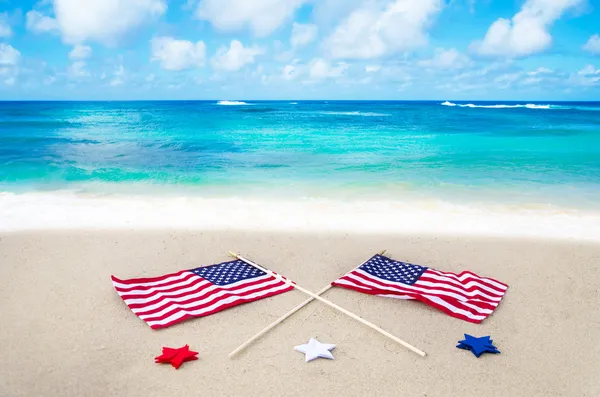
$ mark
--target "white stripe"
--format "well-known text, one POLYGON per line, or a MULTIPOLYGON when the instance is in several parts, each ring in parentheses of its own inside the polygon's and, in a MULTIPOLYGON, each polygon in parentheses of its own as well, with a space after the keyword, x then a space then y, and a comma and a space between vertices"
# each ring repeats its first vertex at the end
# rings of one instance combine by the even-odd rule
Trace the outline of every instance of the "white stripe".
MULTIPOLYGON (((444 291, 416 288, 411 286, 407 286, 403 284, 398 286, 405 289, 404 293, 410 293, 410 291, 414 291, 420 295, 425 297, 425 294, 436 294, 449 297, 454 299, 459 300, 463 303, 465 302, 465 297, 452 293, 444 291)), ((396 289, 392 287, 387 287, 381 286, 368 280, 365 280, 355 276, 348 274, 347 277, 350 277, 365 284, 372 285, 374 289, 381 290, 390 291, 400 293, 404 292, 396 289)), ((490 309, 488 309, 476 307, 473 309, 481 313, 490 309)), ((386 281, 377 278, 371 275, 368 276, 371 278, 381 280, 382 282, 386 281)), ((393 284, 388 281, 387 284, 393 284)))
POLYGON ((443 283, 443 287, 469 296, 467 297, 462 297, 461 300, 467 300, 475 299, 475 296, 479 296, 486 299, 481 299, 484 301, 494 301, 499 302, 502 297, 491 296, 477 290, 475 291, 466 291, 446 283, 440 282, 434 282, 422 280, 418 280, 413 286, 432 287, 436 287, 441 288, 443 283))
POLYGON ((203 287, 207 285, 211 285, 211 283, 207 280, 200 279, 201 281, 187 288, 181 289, 175 291, 167 292, 158 292, 147 298, 127 298, 128 294, 121 295, 124 301, 128 304, 141 304, 153 302, 159 300, 164 297, 172 296, 181 294, 187 292, 194 291, 199 288, 203 287))
MULTIPOLYGON (((166 292, 159 292, 153 293, 149 298, 127 298, 130 294, 133 295, 133 291, 121 292, 119 294, 127 304, 137 304, 153 302, 162 297, 177 295, 182 294, 180 293, 191 291, 211 283, 211 282, 198 276, 193 274, 188 283, 182 284, 183 285, 194 283, 197 283, 187 288, 166 292)), ((256 281, 270 278, 268 274, 263 276, 242 280, 232 284, 221 286, 223 288, 235 288, 246 283, 249 280, 256 281)))
MULTIPOLYGON (((463 301, 467 300, 474 301, 481 301, 486 302, 488 301, 473 298, 474 295, 482 296, 486 295, 476 292, 460 291, 469 296, 469 298, 466 298, 462 295, 455 294, 451 292, 441 290, 425 288, 420 288, 416 284, 435 287, 440 287, 434 283, 417 281, 417 283, 412 285, 408 285, 403 283, 399 283, 379 278, 359 269, 358 268, 355 272, 369 278, 380 282, 386 285, 395 285, 401 288, 425 293, 443 295, 451 297, 455 299, 463 301)), ((372 285, 375 288, 381 289, 382 287, 376 283, 364 280, 349 273, 347 276, 353 278, 366 284, 372 285)), ((500 302, 501 298, 490 298, 491 300, 500 302)), ((493 304, 493 302, 488 302, 489 303, 493 304)))
POLYGON ((153 286, 167 283, 181 279, 191 272, 187 271, 177 276, 168 277, 168 278, 158 281, 139 283, 134 283, 128 284, 116 282, 113 279, 113 284, 116 286, 123 288, 127 288, 147 286, 153 286))
POLYGON ((474 320, 484 320, 487 316, 476 315, 462 309, 456 307, 436 296, 428 295, 422 295, 426 298, 431 301, 448 309, 454 313, 459 314, 474 320))
MULTIPOLYGON (((371 288, 365 287, 361 285, 356 285, 355 283, 348 281, 344 279, 339 279, 335 281, 335 284, 339 284, 346 285, 361 289, 369 291, 373 290, 371 288)), ((345 275, 348 276, 350 275, 345 275)))
MULTIPOLYGON (((460 301, 461 304, 465 306, 469 307, 481 313, 486 314, 488 315, 492 313, 494 309, 489 309, 481 308, 468 302, 464 301, 460 301)), ((495 307, 493 308, 496 308, 498 304, 491 304, 495 307)))
MULTIPOLYGON (((412 300, 417 299, 409 295, 387 294, 377 294, 377 296, 379 296, 397 299, 408 300, 412 300)), ((460 303, 477 311, 481 313, 489 315, 494 311, 492 310, 481 308, 464 301, 461 301, 460 303)), ((424 297, 426 295, 420 294, 424 297)))
POLYGON ((121 291, 117 290, 117 292, 120 296, 135 295, 152 295, 157 292, 162 291, 170 290, 170 289, 182 287, 193 284, 199 282, 197 281, 203 279, 199 277, 195 275, 186 280, 182 282, 160 287, 155 287, 145 290, 141 290, 121 291))
POLYGON ((503 296, 506 291, 499 291, 488 286, 478 281, 473 280, 466 283, 462 283, 453 278, 441 275, 437 275, 437 273, 425 272, 422 277, 430 278, 441 281, 447 284, 457 285, 462 289, 466 289, 472 287, 476 287, 491 293, 496 296, 503 296))
POLYGON ((240 300, 242 301, 260 297, 267 294, 285 289, 289 287, 289 284, 284 284, 278 287, 241 297, 242 296, 232 296, 221 300, 212 305, 202 309, 190 311, 182 309, 165 319, 157 321, 148 321, 149 326, 166 324, 178 319, 186 315, 187 314, 195 316, 198 316, 204 313, 209 312, 221 306, 240 300))
MULTIPOLYGON (((406 300, 412 300, 416 298, 407 295, 385 294, 378 294, 378 296, 386 297, 390 298, 406 300)), ((492 313, 492 310, 481 309, 466 302, 462 302, 460 303, 464 305, 472 308, 480 312, 481 313, 486 314, 488 315, 492 313)), ((423 295, 421 295, 428 298, 426 299, 432 300, 430 296, 423 295)), ((440 299, 442 298, 437 298, 440 299)))
POLYGON ((452 277, 458 280, 462 281, 467 278, 478 278, 486 282, 503 291, 507 291, 507 286, 503 285, 496 281, 488 278, 478 276, 473 273, 466 273, 459 277, 458 275, 450 273, 446 273, 433 269, 429 268, 427 269, 431 271, 437 273, 442 276, 452 277))
POLYGON ((414 300, 415 298, 411 296, 406 295, 388 294, 377 294, 377 296, 379 296, 397 299, 406 300, 414 300))
POLYGON ((425 292, 430 293, 436 293, 454 298, 455 299, 464 299, 464 297, 450 292, 433 290, 417 288, 400 283, 395 283, 388 280, 384 280, 369 274, 360 271, 360 273, 369 278, 375 279, 380 281, 387 286, 383 286, 369 280, 361 278, 353 274, 348 274, 347 277, 357 281, 371 286, 375 289, 381 290, 385 290, 401 292, 396 288, 390 286, 396 285, 400 288, 409 291, 403 291, 406 293, 413 291, 421 295, 425 292))
POLYGON ((151 309, 145 307, 141 308, 132 309, 139 317, 143 319, 155 317, 159 317, 175 309, 183 309, 196 307, 214 300, 216 300, 220 297, 227 294, 240 295, 250 291, 266 287, 274 284, 278 284, 279 280, 273 279, 260 284, 250 286, 236 290, 222 290, 212 294, 210 292, 216 289, 219 289, 219 286, 212 286, 206 289, 201 295, 202 296, 206 295, 206 298, 185 304, 178 304, 177 301, 184 301, 188 298, 178 298, 178 300, 166 298, 163 303, 158 305, 157 307, 167 304, 169 305, 159 312, 148 314, 140 314, 150 311, 151 309))

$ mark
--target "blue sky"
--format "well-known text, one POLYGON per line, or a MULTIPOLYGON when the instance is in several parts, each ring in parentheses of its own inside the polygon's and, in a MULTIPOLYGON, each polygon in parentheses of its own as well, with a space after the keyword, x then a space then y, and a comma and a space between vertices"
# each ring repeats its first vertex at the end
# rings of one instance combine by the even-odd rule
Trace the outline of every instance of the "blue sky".
POLYGON ((600 100, 600 0, 203 0, 0 0, 0 99, 361 99, 600 100))

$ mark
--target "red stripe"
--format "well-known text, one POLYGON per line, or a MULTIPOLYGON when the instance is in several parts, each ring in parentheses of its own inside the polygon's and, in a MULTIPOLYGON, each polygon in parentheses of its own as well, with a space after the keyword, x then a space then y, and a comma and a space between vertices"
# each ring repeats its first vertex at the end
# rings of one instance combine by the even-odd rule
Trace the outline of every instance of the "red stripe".
MULTIPOLYGON (((199 277, 193 273, 189 272, 186 276, 180 279, 164 283, 151 286, 134 286, 125 288, 121 287, 115 286, 115 289, 120 293, 126 293, 130 291, 141 290, 149 291, 153 289, 166 287, 177 284, 184 283, 194 277, 199 277)), ((184 286, 176 286, 170 289, 160 290, 162 291, 177 290, 186 287, 184 286)), ((148 296, 149 294, 144 295, 140 294, 140 296, 148 296)))
MULTIPOLYGON (((442 281, 427 277, 426 272, 413 286, 423 289, 425 291, 417 291, 402 287, 402 283, 386 283, 355 271, 353 271, 333 282, 333 285, 373 295, 397 295, 417 300, 436 308, 453 317, 474 323, 479 323, 483 320, 472 319, 462 314, 456 313, 448 308, 428 299, 425 295, 435 296, 453 307, 481 317, 486 318, 489 314, 479 312, 475 309, 464 305, 467 303, 481 309, 485 309, 493 311, 500 302, 491 300, 478 294, 473 297, 467 295, 463 292, 479 292, 491 296, 501 298, 506 291, 499 292, 497 287, 490 286, 497 294, 475 286, 465 287, 461 284, 475 281, 485 285, 479 277, 471 277, 474 273, 464 272, 460 274, 469 276, 463 281, 455 280, 458 285, 446 281, 442 281), (464 301, 435 292, 431 292, 432 289, 453 294, 464 297, 464 301), (375 287, 359 280, 368 281, 379 286, 392 289, 392 290, 375 287), (419 284, 420 280, 431 282, 434 286, 427 286, 419 284), (338 284, 338 280, 344 280, 352 285, 338 284), (459 290, 452 289, 447 286, 451 286, 459 290), (354 278, 348 277, 351 274, 354 278)), ((444 276, 449 277, 448 273, 440 272, 444 276)))
POLYGON ((449 277, 447 276, 440 276, 435 274, 435 272, 431 272, 428 270, 421 276, 417 282, 424 281, 429 281, 433 283, 442 283, 446 285, 455 287, 468 292, 478 291, 487 295, 495 296, 500 297, 504 295, 506 291, 504 290, 500 290, 492 286, 481 281, 482 279, 468 278, 463 281, 452 279, 450 279, 454 281, 440 280, 434 277, 449 277), (465 286, 470 283, 474 284, 473 283, 482 285, 492 290, 492 291, 473 285, 469 287, 465 286))
POLYGON ((410 296, 410 299, 416 299, 416 294, 412 294, 408 293, 404 294, 399 294, 401 293, 396 294, 392 291, 386 291, 363 286, 359 283, 355 283, 354 281, 352 285, 344 284, 339 284, 335 281, 332 285, 361 292, 371 295, 379 295, 383 294, 394 295, 406 295, 410 296))
MULTIPOLYGON (((416 299, 430 306, 434 307, 450 316, 461 319, 465 321, 478 324, 482 322, 486 318, 490 315, 489 314, 473 313, 484 317, 481 320, 473 319, 457 313, 452 312, 452 311, 444 306, 440 305, 437 303, 432 301, 421 295, 417 295, 415 299, 416 299)), ((451 302, 447 301, 446 302, 453 304, 451 302)))
MULTIPOLYGON (((484 320, 476 320, 453 312, 447 308, 432 301, 421 295, 408 293, 402 294, 398 293, 397 295, 403 295, 410 296, 410 299, 416 300, 426 304, 444 312, 450 316, 474 323, 480 323, 484 320)), ((334 285, 348 289, 372 295, 376 295, 378 296, 383 294, 394 295, 394 292, 374 289, 363 289, 358 286, 338 284, 334 282, 334 285)), ((484 319, 490 315, 482 313, 474 312, 469 308, 463 308, 475 315, 484 316, 484 319)), ((453 300, 450 303, 450 299, 443 299, 457 308, 459 301, 453 300)))
MULTIPOLYGON (((451 293, 464 297, 468 301, 475 301, 496 302, 498 301, 491 300, 481 295, 471 296, 466 295, 465 291, 470 291, 471 289, 462 288, 437 280, 426 277, 424 281, 428 281, 435 284, 434 286, 421 285, 421 277, 411 286, 427 290, 429 294, 436 295, 436 293, 430 290, 440 290, 444 292, 451 293), (458 291, 446 286, 453 286, 459 289, 458 291)), ((389 282, 385 282, 355 271, 350 274, 367 280, 379 285, 389 287, 396 288, 402 290, 409 290, 411 289, 404 287, 402 283, 389 282)), ((475 289, 473 292, 485 293, 479 289, 475 289)), ((423 292, 411 290, 411 292, 414 293, 424 293, 423 292)), ((489 293, 487 294, 492 296, 495 294, 489 293)), ((496 296, 499 298, 502 296, 496 296)), ((456 299, 455 297, 450 299, 456 299)))
POLYGON ((174 308, 163 315, 144 319, 146 323, 161 320, 180 312, 194 311, 211 306, 227 298, 235 297, 236 301, 220 305, 209 311, 197 315, 187 314, 166 324, 154 325, 150 327, 154 329, 163 328, 191 317, 203 317, 234 306, 286 292, 292 290, 292 286, 276 291, 270 291, 286 285, 286 283, 274 277, 262 278, 258 280, 250 278, 246 283, 241 283, 232 288, 221 287, 208 282, 202 286, 198 284, 208 281, 187 270, 155 278, 142 278, 126 280, 121 280, 114 276, 110 276, 114 282, 131 285, 127 287, 114 286, 122 299, 149 299, 150 302, 127 304, 130 309, 142 309, 149 306, 160 304, 160 306, 147 312, 143 312, 138 315, 151 315, 171 306, 174 308), (196 297, 179 302, 174 302, 173 299, 180 299, 190 295, 200 293, 209 287, 218 287, 213 290, 196 297), (207 299, 203 304, 183 309, 179 306, 207 299), (189 273, 182 278, 161 283, 169 278, 180 276, 186 272, 189 273), (248 298, 247 296, 267 291, 266 294, 253 298, 248 298), (139 283, 151 283, 160 283, 152 286, 145 286, 135 285, 139 283), (253 288, 240 294, 235 291, 246 288, 253 288), (179 289, 192 289, 186 292, 176 293, 179 289), (127 293, 131 291, 146 291, 149 293, 127 293), (217 293, 223 293, 223 295, 210 299, 217 293), (190 282, 182 287, 176 284, 190 282), (159 290, 156 288, 164 288, 173 285, 173 287, 159 290), (278 281, 273 284, 267 284, 274 281, 278 281), (176 292, 172 295, 167 294, 176 292))
POLYGON ((127 284, 144 283, 161 281, 170 277, 177 276, 188 270, 184 270, 175 273, 169 274, 163 276, 150 278, 138 278, 123 280, 119 279, 113 275, 110 276, 112 280, 123 284, 127 284))
POLYGON ((503 286, 507 289, 508 285, 493 278, 487 277, 481 277, 476 274, 469 271, 464 271, 460 273, 456 274, 457 273, 446 272, 440 271, 436 269, 428 269, 445 275, 450 276, 462 277, 463 275, 467 274, 475 278, 482 280, 490 280, 503 286))
MULTIPOLYGON (((472 303, 470 302, 465 302, 452 298, 436 296, 438 298, 457 309, 459 309, 470 313, 473 315, 486 317, 489 316, 489 313, 484 313, 480 312, 473 308, 466 305, 465 303, 472 303)), ((455 317, 467 319, 468 318, 470 322, 475 320, 466 317, 461 314, 452 312, 452 311, 444 306, 440 305, 436 302, 429 299, 428 294, 415 294, 413 299, 415 299, 433 306, 450 314, 455 317)), ((480 309, 493 310, 494 308, 478 306, 480 309)), ((387 294, 384 290, 381 294, 387 294)))
MULTIPOLYGON (((164 291, 158 291, 150 295, 144 295, 140 297, 143 299, 152 299, 151 301, 144 303, 139 303, 127 304, 132 308, 139 308, 156 304, 157 303, 162 300, 168 300, 175 299, 199 293, 211 287, 218 287, 209 293, 214 294, 223 290, 233 291, 239 289, 275 280, 275 278, 270 278, 250 281, 245 283, 242 283, 234 287, 226 288, 217 286, 198 276, 194 276, 198 279, 193 283, 184 287, 187 289, 195 286, 197 287, 192 290, 173 295, 164 295, 164 291), (204 282, 204 285, 199 285, 204 282)), ((122 295, 123 299, 135 299, 136 295, 122 295)), ((191 298, 189 299, 202 299, 206 297, 205 295, 199 297, 191 298)))
POLYGON ((151 296, 147 295, 142 296, 132 295, 122 295, 122 299, 136 299, 140 298, 145 299, 152 299, 148 302, 142 303, 137 303, 127 304, 131 308, 141 308, 147 306, 153 305, 164 299, 174 299, 183 297, 199 293, 210 287, 215 286, 210 283, 206 283, 203 285, 199 285, 206 280, 200 278, 190 285, 185 288, 195 288, 191 290, 174 295, 165 295, 161 293, 164 291, 159 291, 152 295, 151 296))
POLYGON ((198 310, 211 305, 220 300, 222 300, 232 296, 244 296, 260 292, 269 289, 276 288, 286 284, 282 282, 279 282, 275 284, 263 285, 266 282, 274 280, 272 279, 268 279, 260 283, 254 283, 247 285, 242 285, 232 290, 222 288, 218 288, 208 294, 198 297, 192 298, 188 300, 180 302, 166 301, 159 307, 143 313, 138 313, 141 315, 151 315, 159 312, 170 306, 174 306, 175 307, 168 312, 158 317, 143 318, 145 322, 154 321, 159 321, 170 316, 179 310, 190 311, 198 310), (200 301, 206 299, 210 299, 206 302, 195 306, 184 308, 181 306, 191 303, 200 301), (245 288, 251 286, 258 286, 258 287, 242 293, 236 293, 237 290, 245 288), (222 295, 215 298, 214 295, 222 292, 226 292, 222 295))
POLYGON ((236 306, 242 304, 266 298, 283 293, 287 292, 293 289, 295 287, 289 286, 289 287, 279 291, 274 291, 265 295, 254 298, 246 298, 242 297, 237 301, 231 302, 217 307, 213 310, 203 313, 199 315, 195 315, 187 314, 182 317, 167 323, 163 324, 157 324, 149 326, 153 329, 159 329, 168 327, 172 325, 190 318, 203 317, 219 312, 228 308, 236 306))
MULTIPOLYGON (((417 291, 404 287, 399 283, 386 283, 357 272, 351 272, 352 275, 371 282, 382 287, 392 288, 408 294, 418 294, 427 293, 431 295, 435 295, 445 299, 456 299, 430 290, 434 289, 439 290, 449 293, 452 293, 464 297, 467 302, 479 305, 479 304, 484 302, 491 303, 496 301, 491 301, 484 297, 474 298, 466 296, 460 292, 445 288, 443 284, 439 284, 433 287, 417 285, 418 281, 413 286, 426 290, 428 292, 417 291)), ((355 282, 355 279, 343 277, 350 282, 355 282)), ((371 286, 369 288, 377 288, 371 286)), ((367 286, 369 285, 365 284, 363 285, 367 286)))
MULTIPOLYGON (((255 299, 253 298, 245 298, 248 296, 253 294, 262 292, 267 291, 271 291, 277 287, 276 285, 272 287, 258 289, 248 293, 240 294, 226 294, 223 296, 212 300, 201 305, 198 305, 194 307, 186 308, 176 307, 163 314, 159 316, 144 318, 143 320, 148 323, 161 321, 166 319, 173 315, 178 313, 182 313, 189 314, 193 316, 203 316, 205 313, 194 314, 189 313, 193 311, 198 311, 206 308, 213 305, 217 304, 217 308, 221 306, 220 302, 221 302, 227 298, 235 297, 234 302, 240 300, 237 298, 246 299, 255 299)), ((147 313, 143 313, 144 316, 147 313)), ((282 286, 281 284, 278 286, 282 286)))
MULTIPOLYGON (((463 302, 454 298, 432 294, 416 292, 408 289, 403 289, 392 286, 397 291, 391 291, 388 289, 379 289, 363 283, 359 282, 355 279, 343 277, 345 280, 351 282, 359 288, 351 288, 347 285, 343 284, 334 284, 339 286, 374 295, 395 295, 408 296, 414 299, 435 304, 427 298, 422 296, 422 294, 432 295, 437 297, 460 309, 470 312, 474 315, 483 316, 487 316, 488 314, 479 312, 473 308, 468 306, 463 302), (368 288, 366 290, 362 288, 368 288)), ((495 307, 484 302, 478 302, 466 301, 470 304, 484 310, 494 310, 495 307)), ((376 282, 378 281, 369 278, 361 277, 364 279, 376 282)), ((389 286, 384 284, 383 286, 389 286)))

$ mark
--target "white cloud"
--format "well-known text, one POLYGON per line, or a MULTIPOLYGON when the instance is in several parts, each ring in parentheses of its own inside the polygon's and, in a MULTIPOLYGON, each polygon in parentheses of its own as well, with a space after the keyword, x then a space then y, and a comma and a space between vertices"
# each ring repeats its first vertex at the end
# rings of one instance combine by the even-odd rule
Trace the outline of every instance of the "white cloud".
POLYGON ((217 70, 231 71, 235 71, 240 69, 247 64, 254 63, 256 56, 264 54, 265 50, 259 46, 245 47, 239 40, 232 40, 228 50, 225 45, 218 49, 211 61, 212 67, 217 70))
POLYGON ((196 15, 199 19, 209 21, 216 29, 224 31, 236 31, 248 27, 257 36, 263 37, 269 35, 287 21, 291 19, 295 11, 310 0, 204 0, 200 2, 196 11, 196 15))
POLYGON ((469 12, 473 14, 475 11, 475 6, 476 0, 467 0, 467 4, 469 7, 469 12))
POLYGON ((577 73, 580 75, 586 76, 591 75, 600 75, 600 69, 597 70, 593 65, 587 65, 577 73))
POLYGON ((56 77, 52 75, 44 78, 43 83, 45 85, 49 85, 53 84, 56 80, 56 77))
POLYGON ((414 49, 427 43, 427 36, 426 29, 431 23, 433 18, 441 9, 443 5, 443 0, 388 0, 384 2, 371 1, 351 13, 333 32, 324 42, 324 50, 334 58, 359 59, 367 59, 376 58, 399 51, 414 49))
POLYGON ((91 54, 92 50, 90 46, 82 45, 76 45, 69 53, 69 58, 72 59, 84 59, 88 58, 91 54))
POLYGON ((544 67, 540 67, 536 69, 527 73, 528 77, 529 76, 547 75, 553 73, 553 70, 544 67))
POLYGON ((575 74, 571 75, 571 82, 581 86, 600 86, 600 69, 596 69, 593 65, 587 65, 575 74))
POLYGON ((90 71, 87 68, 86 62, 82 61, 75 61, 69 66, 67 70, 67 74, 70 79, 77 80, 87 77, 91 75, 90 71))
POLYGON ((585 3, 585 0, 527 0, 518 13, 510 20, 502 18, 495 21, 489 28, 483 40, 472 43, 472 49, 483 55, 513 57, 524 56, 544 51, 551 46, 552 38, 548 31, 552 24, 567 11, 585 3))
POLYGON ((316 25, 310 24, 301 24, 294 22, 290 42, 293 47, 299 47, 304 46, 312 42, 316 39, 318 33, 318 29, 316 25))
POLYGON ((442 48, 438 48, 435 50, 435 54, 432 59, 420 61, 418 65, 425 67, 430 67, 440 69, 460 69, 465 67, 469 65, 471 61, 469 57, 461 53, 457 49, 453 48, 447 50, 442 48))
POLYGON ((320 80, 318 79, 339 77, 343 75, 347 70, 349 66, 346 62, 339 62, 334 66, 330 65, 330 63, 325 60, 320 58, 317 58, 312 60, 309 64, 309 76, 313 79, 320 80))
POLYGON ((600 56, 600 36, 597 34, 591 36, 587 42, 583 47, 583 49, 593 54, 599 54, 600 56))
MULTIPOLYGON (((9 76, 11 77, 6 77, 3 81, 4 84, 8 86, 11 86, 15 84, 16 82, 16 76, 9 76)), ((1 77, 4 73, 4 71, 0 69, 0 75, 1 77)))
POLYGON ((156 37, 151 40, 151 46, 152 56, 151 60, 160 61, 162 69, 175 71, 188 69, 194 67, 199 67, 204 65, 206 57, 206 47, 203 41, 199 41, 195 43, 185 40, 179 40, 167 36, 163 37, 156 37))
POLYGON ((293 80, 298 77, 298 70, 296 66, 291 64, 289 64, 283 67, 282 75, 283 79, 288 80, 293 80))
POLYGON ((57 22, 54 18, 49 17, 35 10, 32 10, 26 13, 26 26, 28 30, 37 33, 57 33, 59 30, 59 26, 57 22))
POLYGON ((0 67, 13 67, 18 65, 21 56, 20 52, 10 45, 4 43, 0 43, 0 67))
POLYGON ((499 88, 508 88, 511 84, 516 82, 517 81, 522 78, 523 75, 522 72, 515 72, 513 73, 505 73, 495 77, 493 81, 501 85, 499 88))
POLYGON ((19 64, 21 56, 20 52, 10 45, 4 43, 0 43, 0 78, 5 85, 10 86, 14 85, 16 83, 16 79, 19 73, 19 64))
POLYGON ((293 59, 294 55, 294 49, 289 49, 279 40, 275 40, 272 45, 273 49, 273 59, 278 62, 283 63, 287 63, 293 59))
POLYGON ((113 73, 113 77, 109 83, 110 86, 116 86, 121 85, 124 83, 125 79, 125 70, 123 66, 124 65, 118 65, 114 72, 113 73))
POLYGON ((4 12, 6 13, 0 13, 0 38, 6 38, 11 36, 12 34, 12 30, 10 25, 8 21, 8 13, 4 12))
POLYGON ((367 65, 365 68, 365 72, 368 73, 373 73, 378 72, 381 68, 381 66, 379 65, 367 65))
MULTIPOLYGON (((97 41, 107 44, 115 44, 119 37, 150 19, 160 16, 167 10, 166 0, 54 0, 54 13, 56 17, 55 22, 60 30, 64 42, 71 44, 77 44, 87 41, 97 41)), ((43 17, 47 27, 52 25, 53 18, 43 17)), ((36 11, 31 11, 28 15, 33 12, 42 15, 36 11)))
POLYGON ((361 5, 365 3, 365 0, 319 0, 317 1, 313 1, 313 9, 311 13, 311 18, 318 26, 325 28, 332 26, 341 19, 344 18, 361 5))

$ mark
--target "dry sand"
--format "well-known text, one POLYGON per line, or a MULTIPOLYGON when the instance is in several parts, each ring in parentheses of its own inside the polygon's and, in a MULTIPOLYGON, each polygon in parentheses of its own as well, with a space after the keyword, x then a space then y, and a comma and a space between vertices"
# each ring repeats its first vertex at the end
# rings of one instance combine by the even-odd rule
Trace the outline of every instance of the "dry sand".
POLYGON ((335 395, 430 396, 600 396, 600 245, 571 242, 441 237, 371 236, 332 234, 289 234, 156 231, 132 232, 68 231, 0 234, 0 342, 2 357, 0 364, 0 396, 69 396, 288 395, 311 396, 335 395), (317 301, 312 303, 235 359, 231 361, 226 355, 239 344, 305 298, 298 290, 230 309, 205 318, 189 320, 166 329, 154 331, 132 313, 113 290, 109 277, 112 273, 123 278, 158 275, 186 268, 229 260, 225 252, 235 250, 315 291, 383 248, 394 258, 451 271, 469 270, 504 281, 511 287, 496 312, 479 326, 455 319, 420 303, 382 298, 334 288, 325 297, 377 324, 429 353, 424 359, 317 301), (176 369, 152 362, 163 346, 187 345, 200 352, 200 359, 176 369), (502 354, 476 357, 454 347, 463 333, 491 336, 502 354), (293 347, 315 336, 322 342, 337 344, 334 361, 320 359, 307 364, 293 347))

